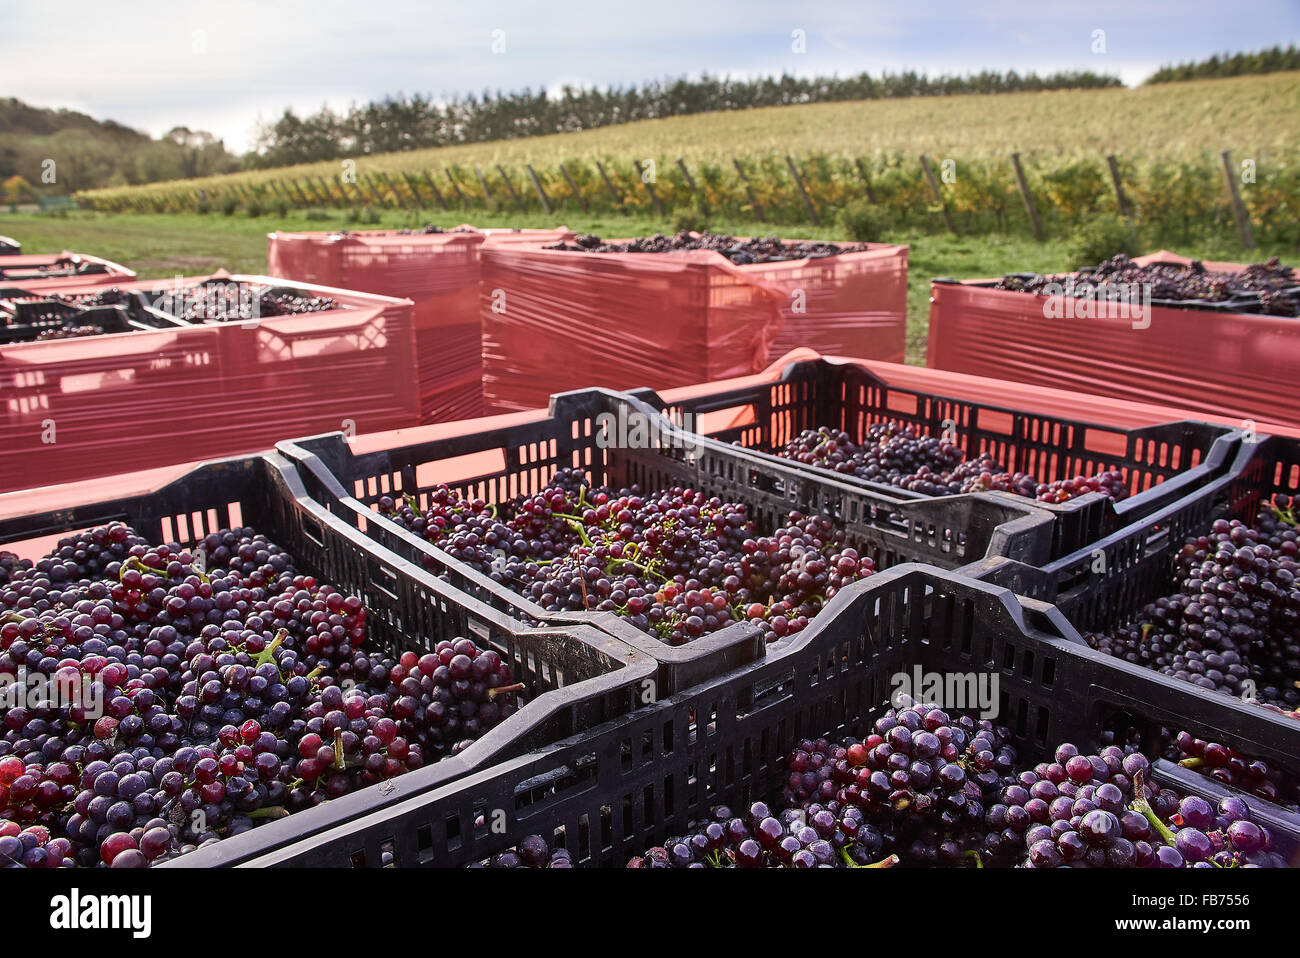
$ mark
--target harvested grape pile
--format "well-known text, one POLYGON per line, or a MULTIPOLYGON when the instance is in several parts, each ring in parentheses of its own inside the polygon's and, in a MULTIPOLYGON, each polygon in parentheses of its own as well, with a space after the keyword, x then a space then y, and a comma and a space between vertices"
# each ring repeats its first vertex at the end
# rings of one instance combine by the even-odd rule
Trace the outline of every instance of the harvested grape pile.
POLYGON ((9 265, 0 260, 0 278, 11 279, 36 279, 108 273, 108 268, 101 264, 78 258, 59 258, 49 263, 36 265, 9 265))
POLYGON ((471 227, 462 226, 449 229, 432 224, 427 224, 421 228, 400 228, 390 232, 380 231, 364 231, 342 230, 337 231, 335 235, 344 237, 355 236, 413 235, 429 235, 449 233, 474 233, 479 232, 471 227))
MULTIPOLYGON (((1166 729, 1164 733, 1164 756, 1170 760, 1224 784, 1240 789, 1293 810, 1300 810, 1300 782, 1295 777, 1260 760, 1246 756, 1223 744, 1198 738, 1185 731, 1173 734, 1166 729)), ((1299 719, 1300 715, 1287 711, 1288 718, 1299 719)))
POLYGON ((1129 495, 1122 473, 1111 469, 1090 477, 1080 476, 1042 484, 1030 474, 1008 472, 986 452, 971 460, 959 445, 932 436, 913 426, 891 421, 872 424, 860 444, 846 433, 826 427, 805 430, 789 442, 778 455, 798 462, 927 495, 943 495, 1001 490, 1048 503, 1061 503, 1092 492, 1099 492, 1118 502, 1129 495))
MULTIPOLYGON (((1018 867, 1058 868, 1286 867, 1269 831, 1252 820, 1244 800, 1231 796, 1214 805, 1195 795, 1184 796, 1151 780, 1151 762, 1135 749, 1108 743, 1091 755, 1068 743, 1057 746, 1050 761, 1021 767, 1005 728, 937 708, 904 703, 878 719, 865 740, 803 740, 787 760, 788 780, 777 803, 755 802, 739 814, 726 807, 715 807, 710 818, 627 862, 630 868, 1018 867)), ((482 865, 504 868, 572 867, 568 852, 551 850, 540 836, 531 836, 482 865)))
POLYGON ((649 253, 666 253, 691 250, 713 250, 737 265, 768 263, 807 258, 817 258, 861 251, 869 248, 863 244, 840 244, 810 241, 785 242, 775 237, 746 239, 723 234, 682 232, 672 237, 658 234, 621 243, 606 242, 594 234, 581 234, 571 243, 558 243, 544 248, 570 251, 604 253, 614 252, 649 253))
POLYGON ((97 326, 85 325, 78 326, 72 325, 43 331, 36 336, 36 341, 49 341, 73 338, 82 338, 90 336, 101 335, 104 331, 97 326))
POLYGON ((1300 555, 1300 535, 1290 499, 1281 495, 1262 509, 1253 525, 1222 519, 1215 521, 1207 534, 1188 540, 1176 557, 1175 592, 1148 605, 1132 625, 1108 634, 1086 636, 1094 648, 1206 689, 1290 711, 1300 706, 1300 555))
POLYGON ((579 470, 561 470, 539 494, 497 506, 462 498, 444 485, 431 491, 429 508, 420 513, 410 499, 380 498, 379 512, 549 611, 612 611, 671 645, 679 645, 742 620, 758 623, 771 641, 798 632, 840 588, 875 572, 874 562, 853 549, 828 518, 791 513, 782 527, 764 532, 756 528, 745 507, 680 487, 646 494, 637 489, 594 488, 579 470))
POLYGON ((54 552, 34 563, 0 552, 0 674, 6 677, 0 760, 0 860, 28 867, 91 866, 140 867, 159 862, 456 753, 516 710, 519 690, 505 661, 465 639, 442 643, 426 655, 404 652, 396 660, 366 648, 366 611, 361 601, 298 571, 289 555, 249 529, 213 533, 201 543, 204 560, 176 545, 151 545, 124 525, 115 524, 61 540, 54 552), (46 689, 41 696, 17 695, 28 687, 46 689))
POLYGON ((1157 262, 1141 267, 1122 253, 1094 268, 1063 275, 1010 275, 997 282, 992 288, 1039 294, 1045 293, 1049 284, 1079 293, 1123 286, 1131 289, 1150 285, 1152 300, 1195 306, 1199 304, 1232 304, 1235 311, 1300 317, 1300 282, 1292 268, 1281 264, 1276 256, 1249 266, 1239 273, 1210 271, 1199 260, 1187 264, 1157 262))
POLYGON ((275 289, 259 293, 259 308, 261 317, 288 316, 316 312, 345 309, 349 308, 328 296, 305 296, 292 291, 275 289))
POLYGON ((99 306, 124 306, 130 318, 141 319, 143 307, 150 306, 166 314, 191 323, 216 322, 235 322, 256 318, 268 318, 350 308, 327 296, 305 295, 291 289, 236 283, 227 283, 217 280, 210 283, 196 284, 180 290, 165 290, 159 297, 113 287, 92 292, 56 296, 57 301, 84 308, 99 306))

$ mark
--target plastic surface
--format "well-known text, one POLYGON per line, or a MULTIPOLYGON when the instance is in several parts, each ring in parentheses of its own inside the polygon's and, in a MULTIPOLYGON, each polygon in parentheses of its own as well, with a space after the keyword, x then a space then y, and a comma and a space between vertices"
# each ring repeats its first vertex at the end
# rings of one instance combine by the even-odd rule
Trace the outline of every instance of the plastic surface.
POLYGON ((394 865, 464 866, 512 846, 533 833, 569 849, 576 863, 618 866, 724 803, 734 809, 754 800, 772 800, 788 777, 787 757, 801 738, 860 734, 886 707, 898 673, 996 674, 999 679, 998 722, 1010 727, 1021 761, 1031 766, 1062 741, 1091 746, 1110 721, 1137 726, 1154 745, 1161 725, 1184 728, 1294 770, 1300 759, 1300 724, 1095 653, 1070 641, 1072 632, 1050 608, 950 573, 908 564, 856 584, 837 595, 807 630, 772 648, 764 661, 603 725, 589 734, 465 779, 274 853, 256 864, 286 866, 380 866, 382 853, 392 853, 394 865), (496 832, 475 824, 477 814, 504 809, 505 830, 496 832))
POLYGON ((391 231, 268 233, 268 271, 271 275, 323 285, 406 298, 413 300, 422 423, 474 418, 482 414, 482 362, 478 313, 481 246, 563 242, 575 235, 566 228, 526 230, 482 230, 461 226, 459 232, 401 234, 391 231))
POLYGON ((58 494, 0 495, 0 546, 25 553, 22 543, 122 520, 152 541, 177 541, 187 545, 222 527, 249 525, 288 551, 303 568, 366 602, 368 647, 396 652, 429 650, 443 639, 465 636, 497 650, 527 687, 527 701, 516 713, 457 755, 265 825, 184 856, 165 867, 209 867, 236 863, 423 792, 435 786, 571 736, 638 706, 656 674, 654 660, 617 640, 584 626, 529 628, 506 617, 381 548, 308 500, 290 462, 275 455, 209 462, 141 494, 115 499, 102 498, 116 483, 103 482, 100 498, 70 497, 62 508, 48 508, 58 494))
MULTIPOLYGON (((617 422, 637 415, 656 422, 655 410, 634 399, 599 389, 554 396, 549 417, 510 419, 473 432, 474 424, 460 424, 461 434, 449 434, 451 426, 404 431, 399 441, 377 443, 361 436, 350 446, 339 433, 279 444, 278 450, 298 463, 307 492, 323 506, 397 554, 447 577, 454 585, 511 614, 541 619, 547 615, 540 607, 381 516, 371 508, 383 495, 412 495, 422 508, 432 487, 444 482, 461 492, 493 504, 540 491, 561 466, 584 468, 595 483, 656 489, 681 484, 746 505, 758 526, 775 528, 789 511, 819 512, 837 519, 857 547, 883 567, 921 559, 950 569, 989 556, 1015 556, 1026 562, 1045 561, 1050 543, 1051 515, 1030 506, 980 494, 947 500, 903 501, 763 460, 743 450, 721 445, 694 445, 664 421, 652 441, 634 449, 617 442, 617 422)), ((677 648, 667 646, 611 613, 572 613, 572 621, 590 623, 647 649, 661 662, 660 695, 683 688, 762 655, 762 640, 748 624, 734 625, 677 648)))
MULTIPOLYGON (((950 432, 971 457, 987 452, 1008 470, 1029 472, 1044 483, 1119 467, 1125 472, 1131 497, 1117 503, 1097 493, 1055 505, 1003 493, 1014 501, 1031 503, 1056 515, 1051 557, 1067 554, 1154 511, 1228 470, 1242 432, 1208 423, 1184 421, 1127 429, 1033 412, 997 400, 973 401, 891 384, 886 377, 856 363, 807 360, 787 364, 774 380, 736 386, 724 383, 691 391, 691 396, 670 402, 648 390, 634 393, 675 420, 722 442, 733 443, 773 457, 803 430, 828 425, 859 440, 873 423, 892 420, 911 424, 936 437, 950 432)), ((780 458, 780 463, 903 499, 926 498, 920 494, 780 458)))
POLYGON ((499 412, 535 408, 556 392, 592 386, 621 389, 630 383, 666 388, 757 372, 792 343, 900 362, 904 353, 907 247, 890 246, 832 257, 740 266, 708 250, 660 254, 579 252, 489 246, 483 250, 482 300, 485 410, 499 412))
POLYGON ((7 255, 0 262, 0 296, 11 298, 21 294, 40 296, 62 288, 109 286, 137 278, 136 272, 121 265, 99 257, 65 250, 58 254, 7 255))
POLYGON ((902 364, 905 354, 908 247, 886 244, 869 244, 867 251, 847 253, 834 256, 738 267, 744 274, 753 276, 782 293, 780 310, 783 322, 769 350, 768 361, 774 361, 794 348, 805 347, 827 354, 868 358, 902 364))
MULTIPOLYGON (((1133 319, 1045 319, 1043 297, 961 283, 935 282, 931 287, 928 366, 1145 402, 1164 403, 1198 411, 1205 417, 1234 424, 1250 419, 1300 427, 1297 371, 1300 367, 1300 321, 1293 318, 1152 306, 1146 328, 1136 328, 1133 319)), ((1163 251, 1136 260, 1187 262, 1186 258, 1163 251)), ((1240 270, 1243 265, 1205 262, 1207 269, 1240 270)))
MULTIPOLYGON (((285 317, 0 346, 0 492, 269 448, 282 438, 333 429, 372 431, 414 424, 419 420, 410 301, 220 272, 212 277, 186 278, 186 284, 212 278, 225 282, 290 286, 309 295, 328 295, 351 308, 285 317)), ((165 290, 172 281, 119 283, 124 289, 165 290)))

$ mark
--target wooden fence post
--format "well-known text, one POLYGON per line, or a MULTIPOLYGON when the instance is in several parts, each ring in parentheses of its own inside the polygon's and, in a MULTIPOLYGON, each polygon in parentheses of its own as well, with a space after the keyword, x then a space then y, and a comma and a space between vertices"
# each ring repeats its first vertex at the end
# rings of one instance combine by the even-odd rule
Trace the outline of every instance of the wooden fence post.
POLYGON ((855 168, 864 185, 868 201, 874 205, 876 202, 873 186, 869 175, 860 157, 855 159, 855 168))
POLYGON ((547 215, 553 215, 552 207, 539 178, 531 165, 526 164, 526 170, 532 181, 532 182, 547 215))
POLYGON ((449 208, 441 192, 437 187, 430 171, 426 169, 424 172, 424 178, 431 190, 436 200, 444 211, 449 208))
POLYGON ((787 165, 793 178, 795 184, 809 213, 814 225, 818 225, 818 218, 816 209, 810 197, 805 188, 798 170, 791 156, 787 153, 786 158, 787 165))
POLYGON ((920 160, 923 171, 936 201, 940 206, 945 223, 949 231, 955 235, 958 233, 943 195, 938 181, 934 174, 931 163, 927 155, 921 154, 920 160))
POLYGON ((480 167, 475 165, 474 170, 483 190, 486 203, 490 205, 492 202, 492 198, 488 184, 484 175, 480 167))
POLYGON ((564 163, 560 162, 559 168, 574 197, 580 204, 584 212, 589 211, 589 204, 581 194, 564 163))
POLYGON ((521 210, 525 207, 522 199, 515 189, 508 175, 501 164, 497 164, 497 168, 507 189, 511 196, 517 208, 521 210))
POLYGON ((1241 198, 1237 183, 1237 178, 1233 169, 1230 149, 1220 150, 1221 159, 1223 164, 1225 184, 1230 198, 1237 227, 1243 246, 1247 249, 1255 249, 1255 244, 1252 228, 1246 208, 1241 198))
POLYGON ((1011 157, 1017 180, 1017 184, 1022 197, 1035 239, 1041 241, 1043 237, 1043 230, 1042 223, 1027 182, 1020 160, 1018 152, 1012 152, 1011 157))
POLYGON ((467 198, 460 186, 453 176, 450 168, 445 168, 446 175, 462 205, 467 205, 467 198))
POLYGON ((621 206, 621 198, 619 192, 607 174, 601 162, 596 159, 595 164, 616 206, 621 206))
POLYGON ((654 189, 653 185, 645 176, 643 167, 640 161, 634 160, 634 168, 642 184, 653 202, 658 214, 661 219, 666 215, 662 201, 654 189))
POLYGON ((765 214, 762 207, 750 186, 748 177, 743 167, 737 158, 733 156, 732 161, 734 167, 744 187, 751 206, 761 219, 765 214))
POLYGON ((1113 153, 1106 157, 1112 183, 1116 194, 1117 206, 1121 215, 1131 219, 1133 215, 1133 210, 1130 202, 1124 191, 1117 159, 1113 153))
POLYGON ((679 169, 683 175, 694 200, 697 202, 702 210, 707 213, 707 202, 699 190, 683 158, 679 157, 676 162, 679 169))
POLYGON ((420 194, 417 183, 404 169, 400 174, 403 178, 411 192, 416 204, 416 209, 423 209, 423 200, 420 194))

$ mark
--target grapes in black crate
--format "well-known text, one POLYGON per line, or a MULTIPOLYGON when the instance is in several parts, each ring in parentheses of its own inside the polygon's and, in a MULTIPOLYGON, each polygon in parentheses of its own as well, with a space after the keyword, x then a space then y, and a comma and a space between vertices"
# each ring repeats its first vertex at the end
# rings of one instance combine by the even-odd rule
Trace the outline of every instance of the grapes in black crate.
POLYGON ((499 655, 466 639, 444 641, 422 656, 406 650, 396 660, 366 648, 366 610, 361 601, 296 570, 292 558, 249 528, 213 533, 199 543, 204 562, 179 545, 153 545, 117 523, 63 539, 51 554, 31 562, 0 554, 0 672, 26 689, 34 676, 50 693, 6 702, 0 746, 0 856, 11 865, 30 867, 85 866, 140 867, 166 859, 459 752, 517 710, 521 688, 499 655))
POLYGON ((541 493, 493 506, 460 497, 445 485, 430 491, 428 508, 419 512, 410 499, 380 498, 380 512, 550 612, 590 610, 614 612, 671 645, 680 645, 743 620, 761 625, 770 641, 800 631, 839 589, 875 572, 874 561, 858 553, 829 518, 790 513, 784 525, 763 535, 744 507, 682 487, 650 492, 592 487, 579 471, 562 469, 541 493))

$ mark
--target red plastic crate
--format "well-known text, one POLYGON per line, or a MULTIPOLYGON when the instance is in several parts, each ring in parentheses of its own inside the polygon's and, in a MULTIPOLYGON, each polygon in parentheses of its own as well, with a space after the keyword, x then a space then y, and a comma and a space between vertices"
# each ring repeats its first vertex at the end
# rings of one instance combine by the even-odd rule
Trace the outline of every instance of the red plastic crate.
POLYGON ((569 229, 485 230, 464 226, 442 233, 401 233, 390 231, 268 233, 268 270, 271 275, 312 283, 406 298, 413 300, 419 375, 421 422, 430 423, 473 418, 482 414, 482 364, 478 307, 481 247, 485 245, 555 243, 574 237, 569 229))
MULTIPOLYGON (((1300 367, 1300 321, 1295 318, 1156 306, 1138 323, 1126 318, 1086 319, 1045 319, 1043 296, 987 288, 970 282, 932 284, 927 365, 934 368, 1102 395, 1113 398, 1177 406, 1234 425, 1250 419, 1300 427, 1296 372, 1300 367)), ((1163 250, 1136 261, 1187 261, 1163 250)), ((1205 262, 1210 270, 1241 270, 1243 265, 1205 262)))
MULTIPOLYGON (((358 432, 398 428, 419 423, 411 301, 256 277, 221 274, 184 279, 185 284, 209 279, 273 285, 331 297, 351 308, 264 319, 0 346, 0 492, 265 449, 286 437, 336 429, 358 432)), ((158 291, 172 281, 138 281, 117 284, 126 289, 158 291)))

